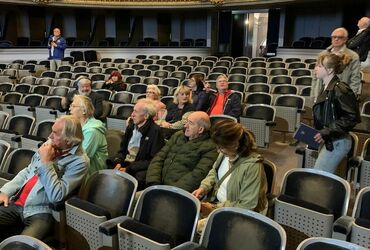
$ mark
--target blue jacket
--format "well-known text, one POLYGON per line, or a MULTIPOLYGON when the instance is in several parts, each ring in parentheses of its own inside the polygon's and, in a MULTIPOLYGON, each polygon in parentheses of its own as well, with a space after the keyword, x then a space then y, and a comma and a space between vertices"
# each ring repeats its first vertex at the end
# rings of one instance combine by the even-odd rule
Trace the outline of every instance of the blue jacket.
POLYGON ((23 216, 26 218, 33 215, 41 213, 52 213, 49 207, 49 203, 59 202, 66 198, 69 194, 78 188, 81 184, 89 164, 89 160, 81 146, 76 145, 66 154, 55 159, 53 163, 48 164, 44 164, 41 162, 39 153, 35 153, 29 165, 15 176, 14 179, 4 185, 0 190, 0 192, 7 194, 11 200, 15 200, 19 194, 19 192, 29 179, 31 179, 35 174, 38 175, 38 179, 34 187, 33 187, 26 200, 23 211, 23 216))
POLYGON ((65 40, 63 37, 59 37, 56 42, 57 43, 57 47, 54 47, 53 56, 51 54, 51 49, 50 42, 52 41, 53 37, 53 35, 51 35, 48 40, 49 59, 58 59, 60 60, 64 58, 64 52, 65 50, 67 45, 65 40))

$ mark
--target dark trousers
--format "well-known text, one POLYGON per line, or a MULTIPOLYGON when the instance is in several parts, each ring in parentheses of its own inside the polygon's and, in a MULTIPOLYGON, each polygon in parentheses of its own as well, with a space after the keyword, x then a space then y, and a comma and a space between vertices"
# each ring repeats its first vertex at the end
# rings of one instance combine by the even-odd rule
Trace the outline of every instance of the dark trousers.
POLYGON ((20 234, 25 235, 31 236, 40 239, 42 239, 49 235, 52 231, 54 226, 54 220, 51 214, 46 213, 42 213, 31 216, 24 218, 23 215, 23 207, 15 205, 12 202, 8 207, 0 206, 0 242, 7 238, 11 236, 20 234))

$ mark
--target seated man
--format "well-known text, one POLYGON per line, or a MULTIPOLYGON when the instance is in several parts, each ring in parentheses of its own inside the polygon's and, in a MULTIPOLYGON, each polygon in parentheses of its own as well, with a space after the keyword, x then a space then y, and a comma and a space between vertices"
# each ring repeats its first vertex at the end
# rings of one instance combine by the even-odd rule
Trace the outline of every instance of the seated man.
POLYGON ((145 182, 146 172, 150 162, 154 156, 165 144, 163 136, 162 136, 160 127, 155 123, 153 119, 157 115, 157 110, 154 102, 149 99, 139 99, 135 106, 130 119, 129 124, 127 127, 122 141, 120 150, 113 160, 116 169, 127 172, 135 177, 139 183, 139 191, 145 187, 145 182))
POLYGON ((232 90, 228 90, 228 79, 226 75, 223 74, 218 76, 216 80, 216 84, 217 92, 215 93, 210 93, 209 98, 209 104, 208 115, 218 115, 222 114, 232 116, 236 118, 239 118, 241 114, 241 101, 239 96, 232 90))
POLYGON ((179 131, 175 133, 161 150, 152 160, 147 171, 146 180, 147 185, 151 185, 162 184, 175 186, 191 192, 198 187, 202 179, 206 177, 216 159, 218 154, 215 146, 210 137, 209 130, 211 125, 209 117, 205 112, 198 111, 190 114, 185 125, 185 131, 179 131))
POLYGON ((43 238, 53 230, 53 218, 49 207, 49 203, 59 202, 66 198, 69 194, 80 186, 88 167, 88 158, 82 149, 81 142, 83 138, 81 126, 79 121, 71 116, 63 116, 55 121, 48 141, 42 145, 38 151, 33 157, 31 163, 24 169, 17 174, 14 179, 4 185, 0 190, 0 232, 0 241, 10 236, 18 234, 28 235, 39 239, 43 238))
POLYGON ((62 97, 61 106, 61 107, 60 111, 63 112, 69 110, 69 107, 73 100, 74 95, 81 95, 89 97, 91 100, 95 109, 94 113, 94 117, 98 119, 102 116, 103 112, 103 98, 100 94, 93 92, 92 91, 92 84, 91 80, 85 77, 81 77, 77 82, 77 87, 79 88, 75 90, 68 93, 66 97, 62 97))

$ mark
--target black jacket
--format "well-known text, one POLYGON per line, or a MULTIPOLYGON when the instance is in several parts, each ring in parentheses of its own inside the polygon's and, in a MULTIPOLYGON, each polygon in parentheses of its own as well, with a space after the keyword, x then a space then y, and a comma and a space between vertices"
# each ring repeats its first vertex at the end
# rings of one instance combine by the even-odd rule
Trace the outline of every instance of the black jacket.
POLYGON ((360 33, 356 35, 349 40, 348 39, 347 46, 348 48, 354 50, 359 56, 360 61, 366 61, 370 47, 370 27, 368 27, 360 33))
MULTIPOLYGON (((128 153, 128 145, 133 133, 135 126, 132 122, 127 126, 123 139, 121 143, 121 148, 114 160, 114 164, 120 163, 124 167, 126 167, 126 172, 136 177, 136 174, 141 171, 146 171, 148 167, 151 160, 158 151, 164 146, 165 142, 163 136, 162 136, 160 127, 152 120, 148 120, 143 126, 138 129, 142 135, 140 142, 140 147, 137 155, 134 162, 133 162, 128 165, 124 161, 128 153)), ((145 173, 143 175, 143 179, 140 181, 145 181, 145 173)))
POLYGON ((102 89, 107 89, 113 91, 125 91, 127 86, 124 82, 120 81, 116 82, 110 84, 106 82, 103 84, 102 89))
MULTIPOLYGON (((241 114, 241 101, 239 95, 233 92, 231 89, 226 92, 226 96, 223 108, 223 114, 226 115, 232 116, 238 119, 240 119, 239 118, 241 114)), ((209 107, 208 114, 209 114, 211 110, 212 110, 216 103, 216 99, 219 94, 218 91, 217 93, 213 93, 209 95, 209 107)))
MULTIPOLYGON (((103 112, 103 96, 97 93, 93 92, 91 92, 88 97, 90 98, 95 109, 94 116, 97 120, 98 119, 102 116, 103 112)), ((68 93, 66 97, 67 101, 67 107, 66 109, 62 109, 62 107, 60 111, 64 112, 69 110, 69 107, 73 100, 74 95, 78 95, 79 93, 78 89, 73 91, 68 93)))
POLYGON ((359 108, 355 95, 348 85, 340 81, 338 77, 335 75, 326 88, 318 97, 313 107, 314 124, 315 128, 319 131, 326 143, 328 149, 328 144, 334 139, 339 139, 346 135, 360 120, 359 108))

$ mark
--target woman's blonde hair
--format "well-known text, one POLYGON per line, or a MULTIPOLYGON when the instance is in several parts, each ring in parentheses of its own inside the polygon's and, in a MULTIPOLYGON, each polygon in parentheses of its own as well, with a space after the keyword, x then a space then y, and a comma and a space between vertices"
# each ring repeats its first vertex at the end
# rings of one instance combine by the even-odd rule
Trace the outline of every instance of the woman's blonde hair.
POLYGON ((177 87, 175 92, 174 95, 173 103, 175 104, 179 104, 177 97, 178 94, 180 93, 184 93, 190 96, 189 97, 188 103, 192 103, 193 102, 191 94, 191 89, 189 87, 182 85, 178 87, 177 87))
POLYGON ((150 85, 147 85, 147 89, 146 91, 150 90, 154 91, 157 98, 154 100, 159 100, 161 95, 160 89, 159 89, 157 85, 152 84, 148 84, 150 85))

